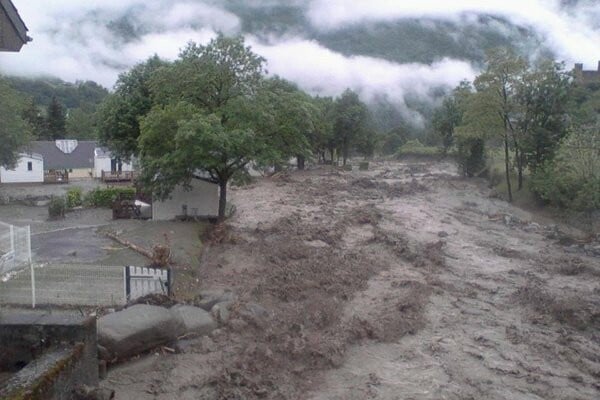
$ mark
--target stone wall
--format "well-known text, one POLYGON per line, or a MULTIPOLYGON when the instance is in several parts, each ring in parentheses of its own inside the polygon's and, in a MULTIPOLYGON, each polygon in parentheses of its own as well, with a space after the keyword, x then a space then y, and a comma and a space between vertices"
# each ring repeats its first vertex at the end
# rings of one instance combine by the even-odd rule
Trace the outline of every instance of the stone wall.
POLYGON ((13 373, 0 390, 0 399, 20 399, 23 395, 32 400, 63 400, 72 399, 75 388, 81 385, 96 386, 98 382, 98 368, 96 334, 96 317, 85 318, 69 314, 55 313, 51 314, 23 313, 12 312, 0 315, 0 371, 13 373))

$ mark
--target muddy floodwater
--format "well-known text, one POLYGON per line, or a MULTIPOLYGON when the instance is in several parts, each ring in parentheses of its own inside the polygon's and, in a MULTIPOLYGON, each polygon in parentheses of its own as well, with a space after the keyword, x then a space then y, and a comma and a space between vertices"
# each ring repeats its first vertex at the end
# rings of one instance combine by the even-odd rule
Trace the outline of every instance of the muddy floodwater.
MULTIPOLYGON (((175 353, 159 351, 112 368, 102 385, 115 389, 119 399, 347 399, 599 399, 600 391, 600 258, 589 251, 599 244, 591 241, 580 247, 565 246, 565 235, 559 226, 491 197, 484 181, 461 179, 451 163, 372 162, 369 171, 343 171, 321 168, 261 179, 247 187, 231 189, 231 199, 238 210, 216 242, 206 245, 196 262, 188 263, 186 279, 194 279, 200 289, 229 288, 239 295, 238 305, 256 302, 269 311, 269 319, 259 319, 237 313, 236 305, 228 322, 208 337, 184 340, 175 353)), ((570 243, 585 239, 574 237, 570 243)))

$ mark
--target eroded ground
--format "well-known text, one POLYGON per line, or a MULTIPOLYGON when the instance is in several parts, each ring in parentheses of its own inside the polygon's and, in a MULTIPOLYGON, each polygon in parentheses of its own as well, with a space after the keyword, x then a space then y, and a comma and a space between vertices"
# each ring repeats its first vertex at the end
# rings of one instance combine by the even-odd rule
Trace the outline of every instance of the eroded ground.
POLYGON ((280 175, 231 192, 237 211, 227 229, 214 236, 215 243, 206 247, 196 269, 179 274, 207 289, 228 288, 240 295, 227 323, 209 337, 180 342, 180 355, 158 352, 112 369, 103 384, 116 390, 118 399, 564 399, 597 399, 600 394, 600 258, 594 256, 595 242, 577 247, 556 228, 499 200, 491 199, 483 182, 458 179, 451 164, 378 163, 365 172, 324 169, 280 175), (247 303, 259 303, 269 313, 248 312, 247 303))

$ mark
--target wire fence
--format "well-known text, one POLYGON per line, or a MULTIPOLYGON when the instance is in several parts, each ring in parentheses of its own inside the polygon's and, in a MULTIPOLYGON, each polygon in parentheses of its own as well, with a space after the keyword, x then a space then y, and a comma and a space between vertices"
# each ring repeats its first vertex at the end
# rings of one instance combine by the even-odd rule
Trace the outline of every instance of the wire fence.
POLYGON ((125 305, 129 301, 153 293, 169 294, 171 285, 171 275, 168 270, 151 268, 76 264, 53 264, 51 265, 35 265, 30 269, 19 270, 11 274, 9 278, 0 281, 0 304, 25 305, 35 305, 82 306, 112 307, 125 305))
POLYGON ((0 222, 0 277, 24 268, 30 267, 31 261, 31 238, 29 226, 20 227, 0 222))
POLYGON ((116 306, 125 304, 126 294, 124 288, 124 267, 89 265, 63 265, 35 265, 32 269, 19 271, 8 279, 0 283, 0 303, 24 305, 32 303, 33 298, 36 305, 94 306, 116 306))
POLYGON ((171 271, 166 269, 126 266, 114 266, 75 264, 61 264, 39 265, 32 261, 30 226, 18 227, 0 222, 0 304, 27 305, 34 307, 38 305, 91 306, 123 306, 129 301, 153 293, 169 294, 171 286, 171 271))

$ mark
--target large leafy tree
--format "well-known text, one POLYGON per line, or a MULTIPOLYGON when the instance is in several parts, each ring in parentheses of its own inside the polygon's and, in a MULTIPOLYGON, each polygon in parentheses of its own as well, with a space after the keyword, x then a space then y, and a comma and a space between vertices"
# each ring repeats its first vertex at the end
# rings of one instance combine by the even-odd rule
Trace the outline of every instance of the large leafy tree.
POLYGON ((149 113, 141 119, 141 134, 138 141, 145 183, 159 196, 166 198, 177 184, 188 184, 196 175, 204 175, 220 187, 219 209, 218 214, 220 219, 224 218, 227 199, 227 184, 236 173, 244 173, 249 161, 273 158, 273 147, 248 124, 247 114, 239 110, 252 110, 251 104, 256 101, 262 79, 264 59, 254 54, 241 37, 230 38, 220 35, 205 46, 190 42, 173 64, 157 70, 150 80, 151 95, 156 103, 149 113))
POLYGON ((115 86, 115 92, 104 99, 97 112, 98 132, 100 141, 109 146, 114 153, 121 157, 126 159, 138 153, 138 139, 140 135, 140 129, 139 120, 149 112, 153 104, 149 82, 151 76, 159 69, 167 65, 167 63, 159 59, 156 55, 135 66, 131 70, 120 75, 115 86))
POLYGON ((512 203, 512 189, 510 177, 510 147, 514 145, 515 159, 521 172, 523 167, 523 159, 520 139, 514 123, 520 111, 517 99, 517 91, 523 75, 527 67, 526 61, 506 48, 498 48, 488 52, 486 60, 487 65, 485 71, 475 79, 475 86, 479 95, 476 102, 472 104, 481 111, 479 116, 485 119, 492 118, 491 125, 502 139, 504 150, 505 174, 508 193, 508 200, 512 203), (489 112, 489 116, 483 115, 489 112))
POLYGON ((367 135, 368 110, 365 104, 361 102, 357 94, 348 88, 335 102, 334 113, 334 139, 343 159, 343 164, 345 165, 352 149, 362 135, 367 135))
POLYGON ((464 112, 465 102, 472 90, 471 84, 467 81, 463 81, 452 91, 451 95, 444 99, 441 107, 434 112, 432 119, 432 124, 435 131, 442 141, 445 153, 453 145, 455 138, 455 130, 462 122, 464 112))
POLYGON ((14 167, 18 160, 18 153, 26 144, 29 138, 30 132, 30 126, 22 117, 24 107, 24 103, 19 95, 0 77, 0 166, 9 168, 14 167))

